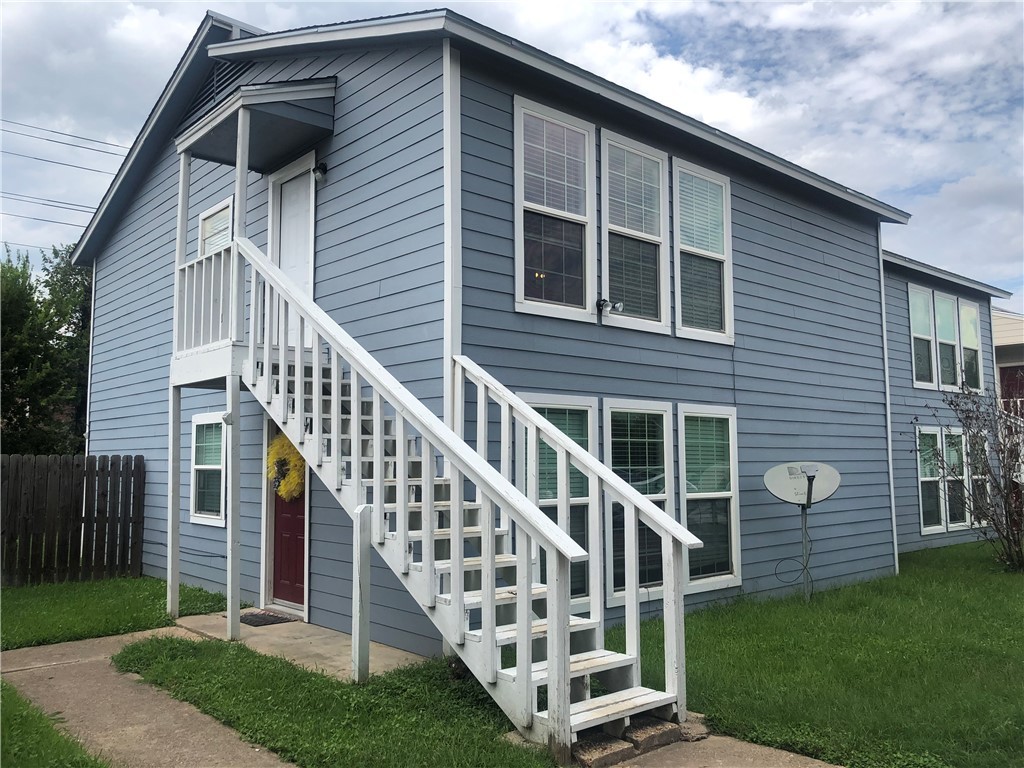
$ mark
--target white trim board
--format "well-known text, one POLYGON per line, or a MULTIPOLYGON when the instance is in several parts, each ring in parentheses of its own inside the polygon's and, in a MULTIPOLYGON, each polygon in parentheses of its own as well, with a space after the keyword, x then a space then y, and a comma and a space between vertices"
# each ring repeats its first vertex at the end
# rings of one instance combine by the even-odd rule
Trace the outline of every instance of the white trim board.
POLYGON ((454 424, 453 356, 462 354, 462 313, 463 291, 462 258, 461 111, 461 68, 459 51, 451 47, 450 39, 443 42, 443 121, 444 237, 443 356, 443 422, 451 428, 454 424))

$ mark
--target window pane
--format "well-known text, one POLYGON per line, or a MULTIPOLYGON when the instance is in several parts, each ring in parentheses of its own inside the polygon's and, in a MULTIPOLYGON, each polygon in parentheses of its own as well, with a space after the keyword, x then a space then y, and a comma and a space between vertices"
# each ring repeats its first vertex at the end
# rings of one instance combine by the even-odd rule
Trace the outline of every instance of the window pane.
POLYGON ((729 420, 725 418, 702 416, 686 416, 684 422, 686 489, 687 493, 711 493, 731 491, 731 480, 729 432, 729 420))
POLYGON ((948 522, 950 525, 966 523, 966 491, 964 483, 959 480, 951 480, 946 483, 947 490, 948 522))
MULTIPOLYGON (((587 533, 587 519, 588 509, 587 505, 572 505, 569 509, 569 536, 584 549, 589 549, 587 533)), ((588 563, 584 561, 570 564, 570 584, 572 597, 584 596, 588 594, 588 563)), ((553 521, 557 522, 557 506, 540 506, 541 510, 553 521)), ((546 553, 542 550, 540 554, 540 567, 542 573, 546 573, 546 553)))
POLYGON ((699 578, 732 573, 731 557, 730 510, 730 499, 704 499, 702 500, 687 500, 687 528, 703 541, 703 548, 689 551, 690 578, 699 578))
POLYGON ((194 508, 196 514, 215 516, 221 516, 221 469, 197 469, 194 474, 195 478, 195 501, 194 508))
POLYGON ((585 177, 586 137, 584 133, 558 123, 523 112, 524 199, 529 202, 582 216, 586 214, 586 181, 585 177))
MULTIPOLYGON (((538 412, 582 447, 589 450, 588 419, 588 411, 577 409, 537 407, 538 412)), ((555 449, 542 442, 539 447, 539 499, 556 499, 558 491, 557 460, 555 449)), ((569 467, 570 497, 585 497, 588 493, 588 485, 586 476, 574 467, 569 467)))
POLYGON ((660 209, 660 163, 614 144, 608 144, 608 193, 609 221, 612 225, 633 230, 657 237, 661 232, 660 209))
POLYGON ((962 477, 964 468, 963 445, 963 440, 962 435, 945 433, 944 448, 945 474, 949 476, 962 477))
POLYGON ((970 387, 976 389, 980 389, 980 375, 979 354, 978 350, 965 347, 963 350, 964 358, 964 371, 965 383, 970 387))
POLYGON ((935 300, 935 305, 936 327, 938 340, 951 343, 956 343, 956 300, 936 295, 935 300))
POLYGON ((664 445, 664 419, 661 414, 649 413, 613 412, 611 416, 611 456, 612 469, 641 493, 648 495, 664 493, 666 489, 664 445))
POLYGON ((929 339, 913 338, 914 362, 914 368, 915 382, 934 383, 932 345, 929 339))
POLYGON ((208 424, 195 424, 195 433, 194 459, 196 466, 220 466, 222 453, 221 442, 221 435, 222 425, 218 423, 210 423, 208 424))
POLYGON ((958 374, 956 356, 956 348, 954 344, 939 343, 939 361, 940 383, 947 386, 956 386, 958 382, 958 374))
POLYGON ((924 481, 920 483, 921 491, 922 523, 924 527, 938 526, 942 524, 939 499, 939 483, 936 479, 931 481, 924 481))
POLYGON ((725 255, 724 202, 724 187, 719 183, 679 170, 678 186, 679 190, 679 236, 681 245, 720 255, 725 255))
POLYGON ((717 260, 694 255, 683 252, 680 256, 681 309, 683 326, 716 331, 724 331, 723 263, 717 260))
MULTIPOLYGON (((639 583, 641 587, 651 588, 661 585, 663 577, 661 540, 659 536, 643 523, 639 523, 637 535, 639 583)), ((624 509, 621 504, 615 503, 612 506, 612 554, 613 589, 617 591, 625 588, 624 509)), ((658 506, 663 508, 664 502, 656 502, 658 506)))
POLYGON ((203 220, 201 225, 202 231, 202 255, 212 254, 224 249, 230 244, 230 208, 225 208, 203 220))
POLYGON ((914 334, 928 337, 932 337, 932 311, 930 294, 910 289, 909 295, 910 299, 910 307, 911 327, 914 334))
POLYGON ((622 301, 624 306, 621 314, 656 320, 660 318, 659 250, 657 245, 608 232, 609 276, 609 297, 612 302, 622 301))
POLYGON ((919 456, 919 473, 921 478, 939 478, 938 445, 938 435, 933 433, 920 433, 918 446, 919 456))
POLYGON ((584 302, 584 225, 563 220, 529 211, 524 211, 524 294, 525 298, 583 308, 584 302))
POLYGON ((974 305, 964 303, 960 305, 960 324, 961 342, 964 347, 969 347, 973 349, 980 349, 980 330, 978 308, 974 305))

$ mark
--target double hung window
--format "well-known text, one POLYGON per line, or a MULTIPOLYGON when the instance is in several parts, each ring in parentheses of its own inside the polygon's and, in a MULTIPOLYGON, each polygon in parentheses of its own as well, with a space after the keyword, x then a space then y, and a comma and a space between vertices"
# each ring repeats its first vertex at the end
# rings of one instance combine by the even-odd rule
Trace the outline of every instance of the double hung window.
POLYGON ((923 533, 943 532, 967 527, 970 522, 968 499, 971 488, 971 474, 976 471, 977 461, 971 462, 970 470, 965 453, 965 442, 963 434, 958 430, 924 427, 919 427, 918 432, 918 464, 920 493, 921 527, 923 533))
POLYGON ((607 131, 602 131, 602 178, 603 248, 602 295, 613 303, 621 302, 623 308, 604 318, 604 323, 668 333, 670 329, 668 277, 668 207, 666 202, 668 159, 664 153, 607 131))
POLYGON ((521 311, 580 319, 593 319, 596 290, 596 235, 594 223, 596 200, 594 185, 594 129, 592 125, 517 97, 515 154, 517 203, 516 208, 516 307, 521 311))
POLYGON ((911 285, 908 289, 914 383, 915 387, 954 390, 964 384, 971 389, 980 390, 982 386, 981 338, 979 304, 921 287, 911 285))
POLYGON ((209 413, 192 416, 192 452, 190 522, 224 527, 225 521, 225 495, 224 476, 225 446, 223 436, 223 413, 209 413))

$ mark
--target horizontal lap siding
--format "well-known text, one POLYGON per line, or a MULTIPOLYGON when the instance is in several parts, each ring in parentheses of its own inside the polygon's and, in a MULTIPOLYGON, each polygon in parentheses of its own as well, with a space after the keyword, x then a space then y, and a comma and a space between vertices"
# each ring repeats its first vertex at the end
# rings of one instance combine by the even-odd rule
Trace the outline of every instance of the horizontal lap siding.
MULTIPOLYGON (((774 574, 780 560, 801 555, 799 508, 778 502, 764 490, 762 476, 771 465, 794 459, 815 459, 835 465, 844 481, 836 496, 811 510, 814 578, 839 583, 891 572, 893 565, 891 515, 889 500, 878 243, 874 225, 857 222, 772 188, 767 182, 728 168, 713 168, 731 177, 736 346, 732 347, 625 329, 516 313, 514 307, 513 88, 493 73, 470 67, 464 57, 462 89, 463 278, 463 351, 513 390, 731 406, 738 408, 743 592, 768 592, 784 587, 774 574)), ((645 140, 627 126, 607 122, 604 115, 575 114, 611 130, 645 140)), ((688 597, 691 605, 737 593, 734 589, 688 597)), ((672 154, 674 148, 647 138, 647 142, 672 154)), ((683 154, 684 159, 701 164, 701 157, 683 154)), ((556 109, 559 103, 538 98, 556 109)))
MULTIPOLYGON (((937 390, 913 387, 913 379, 908 284, 913 284, 955 296, 959 293, 954 287, 924 276, 910 275, 896 267, 886 265, 886 311, 892 411, 892 431, 898 540, 901 552, 977 540, 978 533, 971 530, 921 535, 918 462, 916 439, 916 425, 935 426, 952 423, 951 413, 937 390)), ((983 375, 984 386, 990 391, 994 386, 994 362, 992 358, 992 330, 988 299, 975 293, 967 294, 961 291, 959 297, 978 303, 980 311, 983 375)))

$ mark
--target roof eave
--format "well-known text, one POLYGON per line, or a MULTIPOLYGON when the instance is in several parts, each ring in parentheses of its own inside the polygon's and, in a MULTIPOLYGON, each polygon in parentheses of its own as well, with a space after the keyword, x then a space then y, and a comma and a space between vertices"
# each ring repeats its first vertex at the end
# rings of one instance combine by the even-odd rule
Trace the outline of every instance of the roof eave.
POLYGON ((1008 299, 1012 297, 1013 293, 997 287, 989 285, 890 251, 883 251, 883 261, 913 271, 950 282, 991 296, 995 298, 1008 299))
POLYGON ((881 222, 907 224, 911 218, 909 213, 839 184, 759 148, 524 43, 450 11, 442 10, 422 14, 297 30, 211 45, 209 51, 211 56, 228 60, 261 57, 271 54, 292 53, 304 48, 361 40, 373 40, 415 34, 431 34, 456 38, 481 47, 560 79, 596 95, 613 101, 700 139, 874 214, 881 222))

